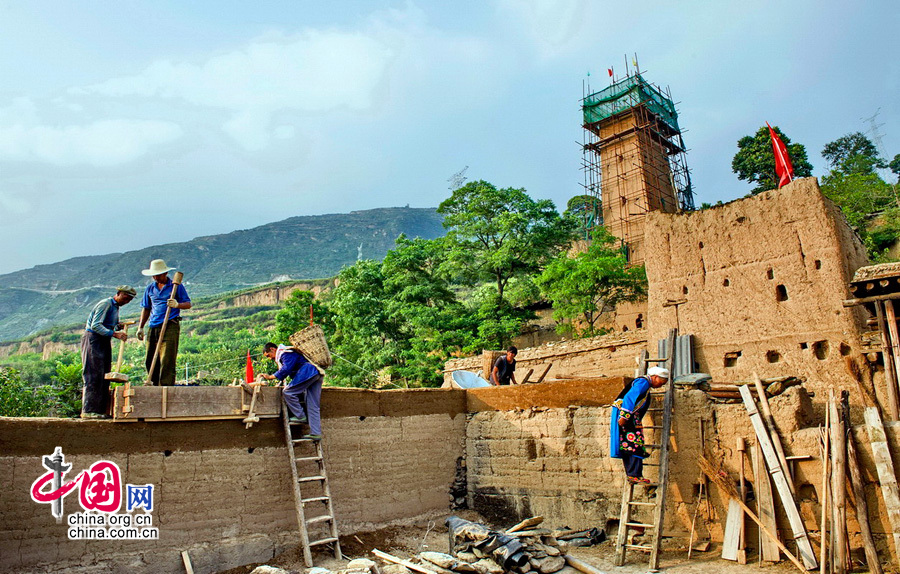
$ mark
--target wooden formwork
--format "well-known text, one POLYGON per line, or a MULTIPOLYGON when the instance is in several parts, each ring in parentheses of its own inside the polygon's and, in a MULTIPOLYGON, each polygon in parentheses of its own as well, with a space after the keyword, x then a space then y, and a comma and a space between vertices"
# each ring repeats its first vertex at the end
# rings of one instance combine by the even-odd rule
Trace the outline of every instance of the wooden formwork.
MULTIPOLYGON (((150 421, 209 420, 218 419, 243 419, 250 414, 252 398, 252 393, 246 391, 240 386, 140 386, 128 384, 115 388, 113 402, 113 419, 119 422, 150 421)), ((275 418, 281 414, 281 387, 259 387, 259 392, 253 405, 253 415, 260 418, 275 418)))

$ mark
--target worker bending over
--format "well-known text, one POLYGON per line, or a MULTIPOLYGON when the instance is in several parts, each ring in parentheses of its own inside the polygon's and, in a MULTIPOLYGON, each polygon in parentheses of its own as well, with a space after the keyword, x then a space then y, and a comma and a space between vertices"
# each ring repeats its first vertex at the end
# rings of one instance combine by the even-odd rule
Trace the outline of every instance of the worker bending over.
POLYGON ((323 377, 318 368, 305 357, 299 350, 283 345, 276 345, 270 342, 265 344, 263 353, 266 357, 275 361, 278 369, 273 375, 265 374, 260 375, 267 380, 276 380, 283 382, 286 378, 291 377, 290 381, 283 390, 283 396, 289 409, 290 422, 303 424, 309 422, 310 432, 301 438, 320 440, 322 436, 320 413, 320 400, 323 381, 323 377), (299 398, 306 393, 306 414, 299 398))

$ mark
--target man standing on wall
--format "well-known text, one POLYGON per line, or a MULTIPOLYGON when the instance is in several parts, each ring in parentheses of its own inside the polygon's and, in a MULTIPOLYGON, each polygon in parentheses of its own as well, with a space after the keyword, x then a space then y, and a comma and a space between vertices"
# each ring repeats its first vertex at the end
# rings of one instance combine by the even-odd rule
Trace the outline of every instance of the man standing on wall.
POLYGON ((498 358, 493 367, 491 374, 491 383, 496 386, 503 385, 509 385, 510 381, 514 384, 518 384, 514 374, 516 362, 515 358, 517 354, 517 348, 511 345, 507 350, 505 355, 498 358))
POLYGON ((170 386, 175 384, 176 363, 180 333, 180 311, 189 309, 193 306, 184 286, 179 284, 172 297, 174 283, 168 276, 168 272, 176 269, 167 266, 163 259, 152 260, 149 269, 142 270, 142 275, 153 277, 153 283, 147 286, 141 302, 142 311, 138 327, 138 339, 144 340, 144 325, 149 326, 147 351, 145 364, 149 373, 154 354, 159 345, 159 357, 156 365, 149 377, 154 386, 170 386), (170 309, 163 339, 160 343, 159 338, 166 315, 166 307, 170 309))
POLYGON ((263 355, 268 358, 274 360, 279 368, 273 375, 265 374, 260 375, 267 380, 275 380, 282 381, 291 376, 291 380, 283 390, 283 397, 290 411, 290 422, 299 424, 308 423, 310 427, 310 433, 301 437, 307 439, 320 440, 322 436, 320 412, 320 404, 323 376, 317 367, 312 363, 298 350, 282 345, 267 343, 264 347, 263 355), (304 416, 304 410, 299 398, 305 393, 306 397, 306 413, 308 417, 304 416))
POLYGON ((119 320, 119 308, 128 303, 136 296, 136 290, 129 286, 123 285, 118 287, 115 296, 103 299, 94 306, 88 319, 81 340, 82 377, 84 382, 81 419, 103 419, 108 418, 109 395, 110 381, 105 378, 106 373, 110 372, 112 363, 112 338, 127 341, 127 335, 119 330, 122 326, 119 320))

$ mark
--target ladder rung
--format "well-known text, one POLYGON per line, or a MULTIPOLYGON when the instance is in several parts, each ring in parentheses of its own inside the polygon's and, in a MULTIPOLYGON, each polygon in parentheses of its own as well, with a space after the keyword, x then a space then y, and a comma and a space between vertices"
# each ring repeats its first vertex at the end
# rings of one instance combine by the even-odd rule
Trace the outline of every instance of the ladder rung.
POLYGON ((665 362, 669 359, 665 358, 648 358, 644 360, 647 362, 665 362))
POLYGON ((310 456, 308 457, 296 457, 294 460, 297 462, 314 461, 318 461, 322 460, 322 458, 318 456, 310 456))
POLYGON ((655 524, 650 524, 635 522, 628 522, 625 527, 640 528, 655 528, 655 524))
POLYGON ((652 546, 643 545, 627 544, 624 547, 648 552, 653 550, 652 546))
POLYGON ((636 486, 653 487, 658 487, 660 483, 656 482, 639 482, 637 483, 631 483, 636 486))
POLYGON ((656 503, 652 502, 629 501, 628 504, 632 505, 641 506, 656 506, 656 503))
POLYGON ((309 525, 310 524, 314 524, 322 522, 325 522, 333 520, 333 517, 329 515, 320 515, 322 516, 317 516, 309 519, 305 522, 309 525))
POLYGON ((652 412, 659 412, 664 410, 664 408, 657 408, 653 407, 655 408, 648 408, 647 411, 652 412))
MULTIPOLYGON (((302 438, 298 438, 300 439, 292 439, 292 443, 296 444, 302 442, 317 442, 321 439, 302 438)), ((294 424, 300 424, 298 423, 291 423, 294 424)))
POLYGON ((323 476, 311 476, 307 477, 303 477, 298 479, 298 482, 306 482, 323 481, 327 479, 323 476))
POLYGON ((308 545, 310 546, 314 546, 318 545, 331 543, 339 541, 338 540, 338 538, 330 537, 314 541, 310 541, 308 545))
POLYGON ((315 497, 306 499, 302 499, 301 502, 305 504, 307 503, 316 502, 324 502, 329 500, 329 497, 325 496, 320 496, 322 497, 315 497))

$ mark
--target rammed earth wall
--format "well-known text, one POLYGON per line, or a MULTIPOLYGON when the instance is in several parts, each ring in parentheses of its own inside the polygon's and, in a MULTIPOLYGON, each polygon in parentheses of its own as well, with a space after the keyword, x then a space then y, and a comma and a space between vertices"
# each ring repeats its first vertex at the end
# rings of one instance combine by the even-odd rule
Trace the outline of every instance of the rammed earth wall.
MULTIPOLYGON (((196 573, 213 572, 268 559, 299 541, 289 466, 280 419, 265 419, 248 430, 238 421, 209 421, 162 423, 122 423, 52 419, 0 419, 0 472, 7 480, 0 492, 0 572, 74 572, 183 573, 180 551, 188 550, 196 573), (45 472, 40 457, 51 454, 59 445, 75 474, 101 459, 115 462, 122 471, 122 484, 154 484, 153 525, 159 528, 159 541, 74 541, 67 538, 68 525, 55 523, 49 505, 32 502, 29 492, 33 481, 45 472)), ((327 389, 322 393, 326 456, 338 524, 344 534, 447 511, 448 489, 456 474, 456 461, 464 453, 465 392, 449 390, 371 391, 327 389)), ((63 501, 66 515, 81 511, 75 492, 63 501)))

